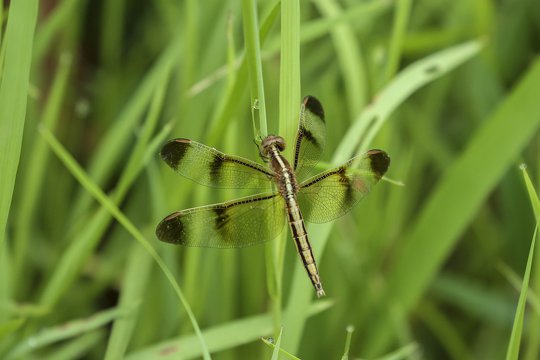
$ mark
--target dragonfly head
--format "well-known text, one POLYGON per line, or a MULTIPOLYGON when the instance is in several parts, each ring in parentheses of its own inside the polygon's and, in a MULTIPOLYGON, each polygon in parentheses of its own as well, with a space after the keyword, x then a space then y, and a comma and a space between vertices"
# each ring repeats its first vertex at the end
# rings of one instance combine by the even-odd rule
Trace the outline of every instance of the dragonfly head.
POLYGON ((273 135, 269 135, 263 140, 261 144, 262 154, 265 157, 269 157, 274 146, 281 152, 285 149, 285 142, 283 138, 279 136, 273 135))

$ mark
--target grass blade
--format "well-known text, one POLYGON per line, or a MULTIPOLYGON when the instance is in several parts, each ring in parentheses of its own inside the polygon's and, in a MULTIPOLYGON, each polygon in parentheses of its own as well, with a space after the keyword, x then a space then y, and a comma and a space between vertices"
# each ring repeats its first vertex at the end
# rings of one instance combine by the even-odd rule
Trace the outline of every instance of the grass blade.
MULTIPOLYGON (((284 0, 281 5, 281 46, 280 69, 279 94, 279 132, 285 140, 287 144, 292 144, 297 126, 301 98, 300 71, 300 5, 298 0, 284 0)), ((292 147, 288 147, 285 151, 286 156, 290 158, 292 151, 292 147)))
POLYGON ((478 54, 483 45, 478 41, 472 41, 437 52, 410 65, 399 73, 395 79, 376 96, 376 100, 367 107, 355 121, 336 151, 336 156, 339 156, 339 162, 345 161, 355 154, 359 154, 366 150, 373 139, 392 112, 419 88, 437 79, 478 54), (356 153, 350 146, 357 147, 356 153))
POLYGON ((105 336, 105 331, 94 331, 86 334, 82 336, 76 338, 64 345, 57 350, 52 353, 42 357, 42 360, 66 360, 79 359, 83 358, 91 350, 96 348, 105 336))
MULTIPOLYGON (((244 26, 243 25, 246 51, 245 55, 247 60, 250 83, 252 106, 252 113, 258 114, 259 120, 258 132, 256 131, 257 127, 254 125, 254 138, 257 138, 257 135, 263 138, 267 136, 268 132, 267 128, 266 111, 266 104, 264 92, 264 84, 262 70, 262 64, 257 11, 256 8, 256 1, 252 0, 243 0, 242 3, 244 26)), ((255 125, 255 117, 253 119, 255 125)))
POLYGON ((523 327, 525 310, 531 270, 535 247, 535 243, 538 232, 538 226, 536 226, 530 248, 530 250, 524 275, 521 289, 514 320, 510 339, 506 356, 506 360, 515 360, 519 359, 519 352, 521 343, 521 339, 523 327))
MULTIPOLYGON (((349 24, 338 24, 330 30, 336 51, 346 89, 347 103, 349 106, 349 112, 354 115, 359 114, 366 101, 367 95, 367 84, 363 61, 361 61, 362 55, 360 47, 353 31, 349 24)), ((325 14, 328 18, 337 17, 342 11, 337 1, 331 0, 317 0, 315 2, 320 11, 325 14)))
POLYGON ((274 349, 273 353, 272 354, 272 360, 277 359, 275 360, 279 359, 279 355, 281 354, 285 356, 287 358, 294 360, 299 360, 301 359, 297 357, 284 350, 284 349, 280 347, 281 331, 278 340, 278 342, 274 344, 274 342, 270 341, 271 340, 265 338, 261 338, 261 339, 265 344, 274 349))
MULTIPOLYGON (((540 123, 540 106, 536 94, 537 85, 540 81, 540 60, 536 60, 522 80, 493 114, 482 126, 461 155, 447 171, 421 212, 416 223, 406 238, 403 248, 389 275, 387 293, 387 298, 399 301, 396 305, 406 312, 413 306, 434 276, 466 227, 475 215, 485 198, 512 164, 521 149, 525 146, 540 123), (481 172, 478 165, 482 163, 481 172)), ((381 320, 366 339, 370 349, 367 354, 380 351, 389 339, 388 322, 381 320)))
POLYGON ((65 165, 72 174, 84 187, 111 215, 115 217, 118 221, 146 250, 154 259, 172 286, 176 293, 188 316, 200 342, 204 359, 206 360, 211 358, 199 327, 190 307, 173 275, 159 255, 146 239, 112 201, 107 196, 88 176, 83 170, 48 130, 42 128, 41 132, 44 137, 55 153, 65 165))
POLYGON ((409 20, 412 4, 412 0, 398 0, 396 5, 391 40, 388 52, 388 57, 385 71, 384 82, 388 82, 396 73, 398 69, 406 31, 409 20))
POLYGON ((283 331, 283 328, 281 328, 276 342, 274 345, 274 348, 272 354, 271 360, 278 360, 280 352, 282 351, 281 346, 281 339, 283 331))
MULTIPOLYGON (((151 259, 141 246, 136 245, 138 244, 133 244, 128 261, 125 278, 122 284, 122 288, 119 301, 119 307, 128 306, 138 299, 143 298, 152 267, 151 259)), ((137 307, 130 316, 117 319, 114 321, 110 337, 109 336, 107 348, 105 355, 105 359, 120 359, 124 357, 137 320, 139 310, 137 307)))
POLYGON ((7 357, 8 359, 17 358, 30 353, 38 349, 57 342, 75 337, 104 326, 116 318, 125 316, 132 311, 132 307, 118 307, 96 313, 87 318, 74 320, 54 327, 42 330, 36 335, 29 338, 25 339, 17 346, 13 350, 7 357))
MULTIPOLYGON (((210 351, 215 352, 221 351, 232 348, 255 341, 273 332, 273 320, 271 314, 263 314, 233 321, 204 330, 203 335, 206 340, 210 351), (234 337, 229 335, 234 333, 234 337)), ((200 350, 196 345, 197 340, 195 336, 191 335, 163 342, 138 351, 125 357, 128 360, 141 360, 157 358, 164 360, 171 359, 195 359, 201 356, 200 350)), ((321 301, 310 306, 307 310, 308 316, 313 316, 322 312, 332 306, 334 302, 328 301, 321 301)))
POLYGON ((36 24, 38 9, 38 0, 24 0, 11 2, 4 41, 6 48, 1 76, 0 93, 0 155, 0 170, 2 174, 0 178, 0 226, 0 252, 4 249, 5 230, 11 203, 21 149, 26 113, 27 100, 34 31, 36 24))
MULTIPOLYGON (((26 176, 22 180, 22 192, 21 205, 18 211, 15 219, 16 225, 16 231, 14 237, 14 275, 17 280, 28 258, 27 251, 31 236, 31 226, 28 224, 32 224, 39 199, 39 193, 42 188, 44 176, 46 172, 49 159, 49 152, 46 144, 43 139, 37 137, 36 141, 32 141, 26 176)), ((67 89, 72 60, 72 55, 65 53, 60 57, 54 81, 49 93, 42 118, 42 122, 49 128, 54 129, 60 117, 60 113, 67 89)))
MULTIPOLYGON (((298 122, 301 93, 300 76, 300 0, 286 0, 281 2, 281 44, 279 90, 279 132, 287 144, 293 144, 294 137, 298 122)), ((274 335, 276 337, 282 325, 283 291, 283 270, 286 251, 286 241, 285 232, 271 244, 266 245, 267 253, 273 248, 276 286, 277 294, 273 298, 274 316, 274 335)), ((286 157, 291 158, 293 146, 288 146, 283 153, 286 157)))

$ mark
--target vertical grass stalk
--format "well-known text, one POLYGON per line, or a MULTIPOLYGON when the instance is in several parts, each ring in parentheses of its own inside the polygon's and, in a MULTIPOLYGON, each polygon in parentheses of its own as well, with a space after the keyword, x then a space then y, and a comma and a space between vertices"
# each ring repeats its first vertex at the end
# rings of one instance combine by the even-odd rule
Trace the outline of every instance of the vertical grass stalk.
POLYGON ((4 64, 1 75, 0 94, 0 155, 0 170, 2 174, 0 178, 0 227, 0 251, 3 251, 6 225, 12 197, 21 149, 26 110, 33 42, 38 10, 38 0, 24 0, 11 2, 4 41, 6 46, 4 64))
MULTIPOLYGON (((258 125, 259 134, 255 131, 255 136, 260 135, 263 139, 267 134, 267 128, 266 109, 264 91, 264 84, 262 72, 262 60, 261 55, 256 4, 255 0, 242 0, 242 9, 244 25, 243 27, 244 31, 245 44, 251 94, 251 99, 252 113, 258 113, 259 121, 259 127, 258 125)), ((252 120, 255 122, 255 116, 252 120)))
MULTIPOLYGON (((280 68, 279 97, 279 132, 289 146, 285 150, 285 156, 291 158, 294 136, 297 127, 301 95, 300 74, 300 5, 299 0, 283 0, 281 7, 281 45, 280 68)), ((277 248, 276 259, 276 276, 278 293, 275 300, 274 319, 274 333, 278 335, 281 325, 282 289, 283 266, 285 257, 286 241, 285 234, 278 238, 273 247, 277 248)))

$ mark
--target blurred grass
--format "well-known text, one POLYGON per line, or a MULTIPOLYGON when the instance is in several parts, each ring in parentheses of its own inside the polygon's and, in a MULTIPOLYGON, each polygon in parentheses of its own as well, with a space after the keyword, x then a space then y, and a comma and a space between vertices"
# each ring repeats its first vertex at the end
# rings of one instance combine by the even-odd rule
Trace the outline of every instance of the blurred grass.
MULTIPOLYGON (((178 307, 178 296, 142 248, 132 242, 133 233, 150 241, 185 294, 213 359, 272 359, 272 350, 258 339, 262 336, 275 336, 283 326, 280 348, 302 359, 337 359, 343 356, 344 328, 351 323, 355 329, 347 346, 349 358, 504 359, 513 329, 522 323, 512 318, 519 297, 513 283, 500 273, 502 263, 506 274, 524 274, 535 223, 527 193, 514 164, 527 163, 533 188, 539 189, 540 162, 539 119, 540 68, 539 61, 540 10, 534 0, 498 1, 302 1, 242 2, 154 1, 150 2, 41 0, 34 42, 33 23, 38 2, 23 0, 0 6, 1 71, 0 98, 0 220, 6 223, 0 260, 0 358, 4 358, 26 340, 41 336, 39 330, 99 315, 110 309, 131 307, 127 316, 113 318, 59 341, 48 342, 24 355, 42 359, 199 358, 204 353, 186 312, 178 307), (169 212, 236 197, 242 193, 207 189, 177 176, 158 160, 159 146, 169 137, 188 137, 230 153, 258 160, 251 117, 266 116, 267 132, 284 136, 292 147, 301 96, 314 95, 325 105, 328 133, 324 164, 339 163, 371 147, 385 149, 393 159, 387 177, 405 183, 404 188, 384 181, 351 214, 331 224, 308 227, 328 299, 316 300, 288 233, 267 246, 279 248, 268 257, 263 247, 227 251, 173 247, 153 239, 155 224, 169 212), (55 156, 50 156, 37 130, 40 123, 48 127, 94 182, 114 203, 131 234, 83 188, 55 156), (246 19, 242 15, 247 4, 255 6, 246 19), (279 284, 277 293, 266 282, 279 284), (277 280, 267 278, 277 269, 277 280)), ((520 311, 525 311, 521 339, 512 336, 513 352, 519 343, 524 360, 539 358, 540 315, 521 300, 520 311)), ((529 299, 540 293, 540 253, 537 246, 530 274, 529 299)))

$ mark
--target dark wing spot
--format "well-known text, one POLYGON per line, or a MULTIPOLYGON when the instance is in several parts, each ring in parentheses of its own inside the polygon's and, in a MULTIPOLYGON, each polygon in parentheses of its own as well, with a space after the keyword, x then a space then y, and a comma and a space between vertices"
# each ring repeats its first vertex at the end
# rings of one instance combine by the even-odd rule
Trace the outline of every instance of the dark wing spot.
POLYGON ((171 140, 164 145, 161 150, 160 154, 163 160, 173 169, 177 170, 180 163, 182 159, 185 155, 189 148, 192 140, 179 138, 177 139, 171 140))
POLYGON ((301 126, 300 130, 301 136, 305 138, 305 139, 316 147, 319 148, 321 148, 321 146, 317 140, 313 135, 312 132, 306 129, 302 126, 301 126))
POLYGON ((220 171, 222 167, 227 159, 216 155, 210 165, 210 176, 212 177, 212 181, 218 178, 220 174, 220 171))
POLYGON ((371 149, 367 153, 371 161, 371 168, 378 178, 381 178, 386 172, 390 164, 390 158, 387 153, 381 150, 375 149, 371 149))
POLYGON ((348 208, 354 203, 355 199, 354 187, 350 180, 352 180, 347 174, 347 168, 343 166, 339 168, 338 173, 340 177, 339 181, 341 185, 344 189, 344 196, 342 202, 342 208, 348 208))
POLYGON ((324 111, 322 105, 319 100, 312 96, 307 96, 303 99, 303 103, 306 109, 318 116, 324 122, 325 118, 324 111))
POLYGON ((185 244, 185 232, 184 225, 181 218, 183 214, 182 212, 176 212, 171 214, 162 220, 158 225, 156 229, 156 235, 159 240, 165 242, 175 244, 185 244))
POLYGON ((221 230, 227 223, 229 219, 229 215, 227 213, 227 208, 216 208, 215 207, 214 212, 216 215, 215 219, 215 223, 216 229, 221 230))

